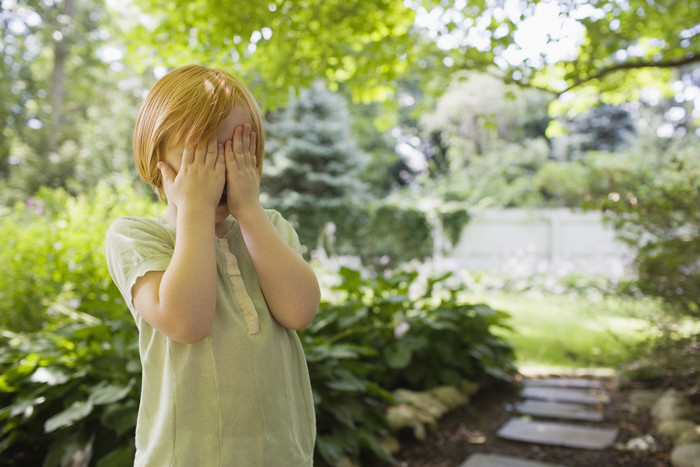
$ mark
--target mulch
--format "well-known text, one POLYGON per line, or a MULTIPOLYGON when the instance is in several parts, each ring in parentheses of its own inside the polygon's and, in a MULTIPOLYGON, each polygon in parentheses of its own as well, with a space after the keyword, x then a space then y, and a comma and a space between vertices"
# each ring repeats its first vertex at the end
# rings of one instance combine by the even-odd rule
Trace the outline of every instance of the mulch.
POLYGON ((400 432, 401 451, 394 456, 396 460, 392 465, 370 462, 361 464, 373 467, 458 467, 473 453, 490 453, 567 466, 626 467, 653 467, 670 466, 670 442, 657 434, 650 414, 631 405, 628 400, 631 388, 619 389, 611 380, 602 380, 611 397, 611 402, 605 407, 605 421, 590 425, 620 429, 615 446, 625 445, 631 439, 649 434, 655 441, 655 452, 624 449, 613 447, 602 450, 591 450, 532 444, 501 439, 496 436, 498 429, 513 415, 513 405, 520 400, 517 386, 485 388, 465 406, 455 409, 440 419, 437 428, 431 431, 425 441, 416 441, 409 432, 400 432))

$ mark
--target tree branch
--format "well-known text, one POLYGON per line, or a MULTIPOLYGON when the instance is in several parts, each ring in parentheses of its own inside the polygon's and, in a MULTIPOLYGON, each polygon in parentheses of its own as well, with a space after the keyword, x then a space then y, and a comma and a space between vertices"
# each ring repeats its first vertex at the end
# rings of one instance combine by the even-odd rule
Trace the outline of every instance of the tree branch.
POLYGON ((638 61, 621 63, 608 67, 604 68, 593 74, 587 77, 582 78, 576 81, 564 90, 556 93, 560 95, 585 83, 593 80, 600 79, 606 75, 617 71, 647 68, 676 68, 693 63, 700 62, 700 55, 694 53, 682 58, 657 61, 638 61))
POLYGON ((700 62, 700 55, 694 53, 690 55, 682 58, 657 61, 637 61, 621 63, 601 69, 589 76, 577 80, 562 90, 555 90, 547 87, 537 86, 523 80, 508 79, 501 75, 500 76, 488 68, 484 69, 486 73, 503 80, 508 84, 513 84, 523 88, 535 89, 549 93, 557 97, 577 87, 594 80, 600 79, 609 74, 618 71, 646 68, 675 68, 694 63, 700 62))

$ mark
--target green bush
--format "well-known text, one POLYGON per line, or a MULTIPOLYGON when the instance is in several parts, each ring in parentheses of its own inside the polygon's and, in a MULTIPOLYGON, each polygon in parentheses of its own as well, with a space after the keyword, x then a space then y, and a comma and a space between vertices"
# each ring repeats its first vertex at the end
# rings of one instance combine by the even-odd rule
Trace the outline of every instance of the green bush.
MULTIPOLYGON (((102 186, 89 196, 73 198, 60 191, 45 191, 32 203, 20 205, 4 213, 0 236, 12 246, 2 250, 2 260, 9 263, 11 273, 0 278, 2 328, 0 335, 0 455, 5 465, 61 465, 82 449, 92 450, 91 466, 130 466, 134 452, 134 431, 141 380, 136 327, 120 295, 109 278, 104 259, 103 235, 114 218, 126 212, 154 216, 162 208, 127 186, 118 189, 102 186)), ((394 400, 391 391, 399 387, 421 389, 468 379, 474 381, 509 380, 514 371, 511 345, 491 334, 493 328, 505 325, 507 315, 483 305, 469 305, 458 298, 462 286, 448 276, 425 278, 412 270, 369 276, 345 267, 335 274, 339 284, 327 291, 314 323, 300 334, 309 365, 318 422, 317 463, 335 465, 344 457, 357 459, 366 454, 389 460, 378 441, 388 432, 381 410, 394 400)))
POLYGON ((72 322, 58 327, 50 326, 39 332, 26 335, 4 333, 0 350, 0 427, 0 455, 3 459, 3 466, 42 465, 49 467, 64 465, 78 450, 90 449, 95 462, 89 464, 103 467, 131 465, 135 451, 134 435, 141 379, 137 332, 134 324, 119 320, 104 321, 73 309, 67 304, 61 304, 71 316, 72 322))
POLYGON ((699 144, 679 140, 654 157, 641 153, 630 151, 614 158, 609 155, 591 160, 591 179, 600 181, 596 190, 592 195, 588 205, 602 210, 606 220, 615 228, 617 236, 631 247, 635 253, 633 264, 636 275, 634 284, 638 290, 647 295, 663 299, 670 309, 689 316, 700 316, 700 192, 700 160, 698 156, 699 144))
POLYGON ((359 271, 342 266, 339 272, 342 280, 323 303, 316 319, 305 332, 310 335, 326 335, 331 343, 348 343, 375 350, 378 355, 367 360, 369 371, 368 378, 391 390, 399 387, 417 389, 429 388, 443 384, 458 384, 463 378, 475 381, 502 380, 509 381, 514 373, 513 350, 509 343, 495 336, 492 332, 497 327, 507 328, 508 315, 482 304, 470 304, 459 298, 464 284, 454 281, 450 273, 434 277, 423 277, 415 270, 400 271, 366 277, 359 271))
POLYGON ((0 277, 0 328, 18 332, 35 331, 57 320, 66 319, 50 305, 71 299, 80 302, 80 310, 104 318, 120 316, 125 312, 120 294, 109 277, 104 256, 104 235, 112 221, 121 215, 155 215, 163 208, 127 185, 117 189, 102 183, 90 194, 74 197, 61 190, 42 189, 37 196, 24 203, 19 203, 11 208, 0 208, 0 262, 4 272, 0 277))
POLYGON ((578 161, 565 162, 549 161, 541 166, 534 176, 534 182, 536 187, 543 196, 544 200, 549 204, 556 206, 578 207, 588 188, 588 181, 586 169, 582 163, 578 161))
POLYGON ((378 266, 380 269, 388 265, 392 266, 413 260, 422 260, 433 255, 433 227, 426 213, 416 207, 406 207, 384 202, 377 202, 359 205, 346 200, 320 200, 311 205, 286 203, 282 206, 270 205, 276 208, 291 221, 298 233, 302 244, 312 249, 321 246, 332 255, 349 256, 359 256, 365 264, 378 266))
POLYGON ((319 460, 335 466, 344 455, 356 459, 362 450, 369 450, 381 457, 386 456, 379 447, 379 437, 387 432, 383 418, 377 416, 378 408, 393 398, 386 392, 399 388, 425 389, 444 384, 458 385, 465 379, 475 382, 511 381, 515 371, 513 349, 509 343, 493 334, 495 328, 506 327, 507 314, 484 305, 469 304, 460 299, 461 283, 451 283, 450 275, 423 278, 414 270, 364 277, 360 271, 344 267, 339 270, 340 283, 328 291, 315 320, 301 335, 306 347, 317 405, 318 449, 319 460))

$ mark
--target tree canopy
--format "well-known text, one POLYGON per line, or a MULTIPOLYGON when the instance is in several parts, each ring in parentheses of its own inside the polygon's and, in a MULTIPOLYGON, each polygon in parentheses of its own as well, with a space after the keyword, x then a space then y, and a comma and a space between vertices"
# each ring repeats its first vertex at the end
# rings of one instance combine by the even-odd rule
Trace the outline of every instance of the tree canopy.
POLYGON ((346 85, 356 100, 383 100, 391 97, 401 79, 418 79, 440 90, 454 70, 488 70, 513 83, 545 89, 557 96, 576 89, 589 96, 593 88, 612 102, 636 97, 642 86, 662 86, 670 81, 668 70, 700 62, 700 1, 597 0, 589 3, 576 0, 511 0, 507 1, 423 0, 296 0, 230 3, 219 0, 135 0, 143 18, 133 32, 140 39, 132 54, 139 60, 150 56, 153 63, 171 67, 192 61, 220 62, 241 72, 263 98, 265 106, 273 108, 286 99, 289 88, 306 88, 314 79, 323 78, 332 86, 346 85))

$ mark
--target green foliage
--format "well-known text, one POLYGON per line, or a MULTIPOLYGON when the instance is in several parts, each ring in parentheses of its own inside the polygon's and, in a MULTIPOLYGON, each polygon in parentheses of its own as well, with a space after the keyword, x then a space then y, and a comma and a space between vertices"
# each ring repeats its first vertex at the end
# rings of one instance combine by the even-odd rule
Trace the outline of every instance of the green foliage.
POLYGON ((193 62, 216 63, 232 67, 261 99, 264 108, 275 109, 286 101, 288 88, 306 88, 318 79, 324 79, 335 85, 346 83, 357 101, 386 100, 397 77, 416 58, 411 52, 416 40, 411 31, 416 11, 405 7, 401 2, 352 0, 328 0, 312 2, 296 0, 275 3, 239 2, 233 10, 220 1, 140 0, 135 4, 154 19, 149 26, 142 25, 132 26, 132 57, 134 64, 151 63, 155 65, 176 66, 193 62), (150 52, 155 49, 159 52, 155 58, 150 52))
MULTIPOLYGON (((317 423, 317 433, 316 454, 317 464, 339 465, 345 457, 358 458, 363 451, 373 452, 378 458, 388 460, 387 454, 379 447, 378 440, 388 432, 382 413, 383 406, 389 401, 394 401, 393 395, 369 378, 370 370, 366 362, 378 353, 370 347, 336 342, 331 337, 322 333, 303 331, 301 338, 305 349, 313 392, 317 423)), ((319 316, 324 315, 321 309, 319 316)))
POLYGON ((345 455, 356 459, 362 450, 371 450, 381 457, 386 456, 378 447, 379 437, 387 431, 382 417, 377 416, 382 406, 394 399, 388 391, 400 388, 426 389, 443 384, 459 385, 465 379, 475 382, 511 381, 515 371, 513 350, 509 343, 493 334, 495 329, 507 327, 508 314, 483 305, 468 304, 459 298, 463 286, 448 274, 422 276, 415 270, 399 271, 368 277, 358 270, 342 267, 338 272, 339 283, 331 289, 322 303, 316 319, 301 335, 307 352, 317 406, 317 423, 319 431, 319 456, 333 466, 345 455))
POLYGON ((507 85, 497 78, 484 73, 472 73, 464 76, 456 75, 453 82, 439 98, 432 112, 422 115, 421 126, 424 131, 431 133, 440 132, 440 138, 448 153, 449 168, 453 170, 463 165, 477 156, 498 150, 504 142, 514 143, 542 137, 550 119, 547 113, 547 107, 552 98, 547 94, 531 89, 523 90, 513 85, 507 85))
POLYGON ((588 151, 606 151, 613 152, 624 148, 632 142, 632 137, 636 135, 635 123, 630 113, 624 107, 601 104, 592 108, 584 114, 579 114, 564 122, 563 127, 567 133, 557 138, 553 154, 554 158, 561 160, 574 160, 583 158, 588 151))
POLYGON ((339 272, 342 281, 332 289, 331 296, 324 302, 317 318, 306 332, 330 336, 332 342, 350 343, 374 349, 378 353, 377 357, 368 359, 369 377, 386 388, 427 388, 443 384, 458 384, 461 379, 485 381, 491 378, 509 380, 514 371, 512 364, 512 350, 508 344, 492 336, 493 328, 506 327, 507 314, 484 305, 469 304, 459 297, 464 285, 449 274, 423 277, 415 270, 398 271, 365 278, 359 270, 342 267, 339 272))
POLYGON ((61 304, 71 301, 78 302, 82 311, 104 318, 118 316, 124 312, 121 297, 108 274, 104 257, 104 235, 112 220, 123 214, 155 214, 159 208, 148 196, 140 195, 126 185, 117 190, 103 183, 93 191, 78 197, 71 196, 64 191, 43 189, 33 198, 12 208, 0 208, 0 241, 4 246, 0 251, 0 260, 4 273, 0 277, 0 327, 15 332, 35 331, 48 324, 67 319, 61 304))
MULTIPOLYGON (((60 465, 84 449, 92 450, 92 465, 105 467, 131 465, 134 453, 134 430, 141 382, 137 331, 117 289, 110 283, 103 255, 103 235, 115 217, 126 213, 155 216, 160 206, 126 186, 117 189, 102 184, 88 196, 75 198, 60 190, 44 190, 31 203, 18 205, 5 212, 0 232, 10 248, 3 249, 3 262, 12 268, 1 280, 3 330, 0 334, 0 454, 5 465, 60 465)), ((507 315, 483 305, 469 305, 459 298, 462 286, 446 275, 424 278, 413 270, 364 277, 360 271, 343 268, 336 276, 338 284, 327 293, 314 323, 300 334, 309 366, 318 421, 317 463, 335 465, 342 459, 371 455, 388 460, 378 441, 388 431, 382 414, 387 404, 395 401, 390 391, 399 387, 426 388, 468 379, 479 382, 509 379, 514 372, 512 347, 491 331, 505 326, 507 315)))
MULTIPOLYGON (((543 138, 514 143, 494 142, 489 151, 477 156, 470 156, 471 153, 465 150, 459 158, 452 159, 449 170, 444 175, 423 181, 422 192, 417 197, 413 190, 405 190, 401 193, 407 197, 441 199, 450 202, 460 203, 464 206, 473 207, 532 207, 544 204, 544 198, 535 185, 535 175, 548 161, 549 146, 543 138)), ((452 148, 453 152, 457 155, 457 148, 452 148)))
POLYGON ((464 227, 469 221, 471 217, 467 210, 459 207, 447 205, 446 209, 439 212, 439 218, 444 233, 452 246, 455 246, 461 238, 461 234, 464 227))
POLYGON ((298 98, 292 100, 281 114, 279 120, 269 123, 268 148, 271 162, 266 169, 266 175, 263 182, 266 190, 272 198, 282 205, 310 205, 317 201, 363 199, 367 187, 357 178, 367 162, 367 155, 360 151, 350 132, 352 123, 343 97, 327 90, 321 82, 316 82, 311 88, 304 90, 298 98))
POLYGON ((589 183, 588 172, 583 164, 578 161, 565 162, 550 161, 542 165, 535 175, 534 180, 535 187, 539 190, 545 200, 543 204, 550 203, 558 206, 579 207, 584 195, 589 190, 589 183))
POLYGON ((285 101, 287 89, 306 87, 319 78, 347 86, 357 101, 385 101, 392 97, 401 78, 415 79, 423 87, 441 91, 455 70, 494 70, 494 62, 507 80, 546 89, 556 96, 575 88, 583 89, 582 97, 598 99, 598 91, 603 91, 606 103, 619 103, 621 96, 631 99, 639 95, 639 90, 650 86, 665 87, 669 80, 668 69, 698 62, 697 2, 631 0, 623 5, 614 0, 605 0, 583 5, 561 0, 541 9, 539 0, 527 0, 520 3, 516 14, 485 1, 458 4, 445 0, 425 0, 420 2, 298 0, 269 4, 242 2, 223 16, 221 1, 139 0, 136 4, 153 19, 146 25, 133 21, 131 58, 134 62, 171 66, 194 62, 219 63, 236 68, 263 98, 264 107, 273 109, 285 101), (543 33, 541 50, 530 51, 515 32, 527 21, 529 26, 542 17, 543 9, 566 21, 559 29, 583 33, 575 53, 554 58, 545 56, 548 50, 557 49, 563 39, 554 30, 543 33), (418 8, 428 10, 433 20, 415 24, 418 8), (474 43, 472 31, 476 31, 480 42, 474 43))
POLYGON ((636 253, 633 265, 637 275, 635 283, 639 290, 651 296, 659 297, 681 313, 700 317, 700 220, 698 208, 700 201, 700 160, 697 156, 700 145, 687 139, 678 141, 655 158, 648 155, 629 152, 622 154, 623 162, 609 156, 596 159, 593 171, 592 178, 600 181, 599 190, 588 205, 602 209, 608 222, 614 227, 619 237, 633 248, 636 253))
POLYGON ((121 41, 103 0, 68 0, 47 2, 33 0, 21 2, 3 2, 0 14, 0 59, 2 63, 1 82, 0 116, 3 126, 0 136, 0 203, 14 202, 33 195, 43 186, 65 188, 75 194, 94 187, 99 181, 112 177, 115 172, 127 173, 127 169, 132 168, 130 143, 134 120, 141 100, 143 87, 137 72, 127 70, 113 58, 103 60, 100 51, 118 51, 121 41))
POLYGON ((510 381, 515 371, 513 350, 510 344, 492 333, 499 328, 507 328, 508 315, 484 305, 468 304, 459 298, 462 286, 448 275, 422 277, 416 270, 400 271, 368 277, 358 270, 343 267, 338 271, 339 283, 330 290, 313 323, 302 332, 316 400, 319 456, 333 466, 345 455, 356 459, 362 450, 371 450, 381 457, 386 457, 379 447, 379 437, 387 432, 380 408, 393 400, 390 391, 400 388, 426 389, 443 384, 459 385, 462 380, 485 383, 496 381, 510 381))
POLYGON ((17 465, 42 464, 48 467, 65 465, 77 450, 91 449, 93 459, 102 467, 129 465, 132 461, 135 448, 133 443, 141 378, 141 368, 138 353, 138 338, 135 326, 123 320, 105 321, 71 307, 71 323, 49 326, 42 331, 26 335, 4 332, 0 349, 0 428, 0 455, 8 466, 17 465))
POLYGON ((358 204, 351 201, 326 201, 320 200, 307 204, 298 204, 294 206, 277 206, 272 200, 268 204, 279 209, 294 225, 302 244, 314 249, 320 246, 330 254, 344 256, 348 255, 359 256, 364 263, 381 267, 398 264, 416 259, 420 260, 433 255, 432 224, 426 213, 419 208, 402 206, 384 200, 365 204, 358 204))

